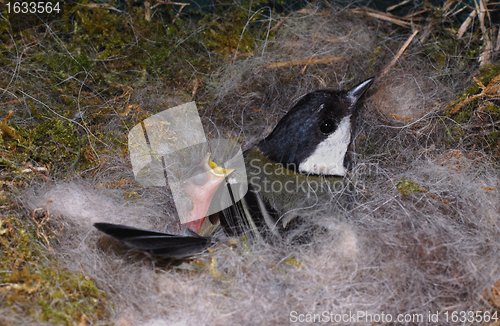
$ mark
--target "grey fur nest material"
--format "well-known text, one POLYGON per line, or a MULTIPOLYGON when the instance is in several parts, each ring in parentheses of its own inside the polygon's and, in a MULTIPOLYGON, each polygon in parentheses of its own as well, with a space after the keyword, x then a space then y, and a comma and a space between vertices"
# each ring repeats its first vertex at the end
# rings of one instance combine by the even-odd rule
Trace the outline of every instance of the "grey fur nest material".
MULTIPOLYGON (((54 199, 51 209, 58 210, 67 226, 54 248, 59 259, 71 270, 82 270, 107 292, 115 307, 113 318, 116 325, 286 325, 300 314, 345 314, 363 312, 370 314, 391 314, 395 325, 460 324, 444 320, 444 312, 484 310, 489 308, 482 294, 500 278, 500 209, 499 174, 482 153, 462 148, 445 149, 431 115, 436 115, 437 103, 445 103, 466 81, 446 83, 420 53, 416 43, 389 74, 375 84, 363 110, 357 131, 355 163, 351 178, 357 190, 351 205, 343 209, 341 216, 331 216, 324 210, 310 216, 313 222, 325 228, 309 243, 301 245, 250 243, 240 239, 238 243, 223 242, 191 261, 170 265, 127 250, 99 234, 91 225, 95 222, 116 222, 163 231, 175 228, 176 216, 169 194, 155 189, 137 189, 132 183, 127 189, 141 192, 137 200, 125 200, 121 189, 99 187, 98 183, 114 181, 132 176, 126 162, 114 161, 93 180, 58 181, 28 190, 23 197, 30 210, 41 206, 50 198, 54 199), (391 114, 420 120, 420 127, 430 125, 418 137, 413 124, 402 126, 400 121, 395 125, 387 119, 391 114), (424 320, 399 323, 394 320, 398 314, 422 315, 424 320), (428 312, 440 312, 440 323, 428 322, 428 312)), ((210 89, 217 95, 217 102, 205 110, 202 119, 208 132, 218 135, 242 137, 245 149, 254 144, 268 133, 293 102, 308 91, 319 88, 343 88, 372 74, 380 72, 400 43, 344 11, 332 9, 331 14, 320 16, 316 14, 293 16, 283 22, 274 41, 262 42, 258 55, 245 59, 236 59, 215 77, 210 89), (295 66, 285 69, 271 69, 269 63, 313 58, 338 57, 343 58, 328 65, 295 66), (380 44, 383 48, 382 63, 369 64, 369 57, 380 44)), ((373 325, 362 318, 358 323, 349 320, 335 324, 373 325)), ((454 63, 449 61, 440 71, 448 71, 454 63)), ((467 71, 457 71, 454 77, 466 75, 467 71)))

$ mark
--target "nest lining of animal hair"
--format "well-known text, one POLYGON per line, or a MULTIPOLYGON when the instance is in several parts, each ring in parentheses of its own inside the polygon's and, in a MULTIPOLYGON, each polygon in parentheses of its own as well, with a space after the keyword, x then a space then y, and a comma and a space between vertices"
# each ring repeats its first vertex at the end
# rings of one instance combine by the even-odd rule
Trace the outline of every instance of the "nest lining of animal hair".
MULTIPOLYGON (((203 79, 205 83, 193 98, 201 103, 201 117, 206 133, 214 137, 238 139, 246 150, 267 135, 286 112, 304 93, 320 88, 345 89, 373 75, 380 76, 365 97, 357 122, 352 150, 352 166, 348 178, 352 191, 350 202, 339 209, 334 201, 309 214, 305 228, 315 230, 311 240, 302 244, 279 243, 267 244, 242 238, 222 240, 204 253, 184 261, 159 260, 134 251, 94 230, 94 222, 120 223, 159 231, 176 231, 178 218, 168 189, 142 187, 135 182, 128 158, 117 150, 99 151, 99 166, 75 175, 31 179, 21 192, 12 193, 22 205, 18 218, 34 219, 39 239, 51 257, 67 270, 83 274, 96 284, 113 304, 109 315, 94 324, 111 322, 117 325, 288 325, 292 313, 305 314, 364 312, 371 314, 423 314, 425 320, 406 324, 430 324, 427 313, 462 311, 499 311, 500 250, 500 199, 498 167, 493 159, 496 151, 476 132, 494 129, 487 120, 499 106, 499 92, 491 78, 481 89, 491 92, 477 98, 476 105, 484 108, 459 120, 445 111, 458 106, 470 108, 457 94, 481 81, 471 79, 479 69, 479 63, 463 63, 470 40, 456 41, 451 50, 453 54, 439 62, 431 47, 438 47, 439 31, 424 26, 391 68, 384 70, 411 34, 403 28, 393 30, 386 21, 353 12, 358 9, 321 5, 270 20, 263 31, 273 31, 274 37, 256 39, 251 55, 231 53, 228 60, 203 79), (35 218, 34 211, 43 217, 35 218)), ((131 123, 144 117, 137 108, 151 108, 148 114, 188 101, 187 94, 164 93, 149 80, 129 91, 129 114, 122 114, 116 100, 107 102, 109 121, 101 126, 103 135, 112 130, 125 135, 131 123)), ((38 319, 19 315, 7 305, 1 305, 7 324, 44 323, 38 319)), ((91 132, 84 119, 98 119, 87 114, 76 118, 81 132, 91 132)), ((103 145, 95 141, 96 150, 114 146, 102 139, 103 145)), ((8 124, 1 135, 8 139, 8 124)), ((28 116, 12 117, 19 123, 28 116)), ((89 104, 89 114, 97 114, 93 107, 89 104)), ((96 155, 90 147, 85 155, 96 155)))

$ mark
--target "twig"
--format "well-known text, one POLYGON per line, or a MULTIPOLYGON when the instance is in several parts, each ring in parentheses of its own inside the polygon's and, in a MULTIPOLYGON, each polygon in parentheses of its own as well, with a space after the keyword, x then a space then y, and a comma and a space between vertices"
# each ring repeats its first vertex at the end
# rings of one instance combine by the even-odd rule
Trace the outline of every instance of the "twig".
POLYGON ((361 14, 365 14, 372 17, 387 21, 394 24, 407 28, 416 27, 414 28, 420 29, 421 27, 420 25, 413 23, 413 20, 407 19, 409 21, 405 21, 405 19, 391 14, 382 12, 380 11, 365 7, 360 7, 351 11, 354 13, 361 14))
POLYGON ((3 123, 6 124, 7 124, 8 120, 13 116, 13 112, 14 111, 10 110, 5 118, 4 117, 3 123))
POLYGON ((198 89, 199 85, 200 86, 197 78, 195 78, 192 83, 193 87, 192 93, 191 100, 194 100, 194 98, 198 89))
POLYGON ((466 3, 461 0, 458 1, 464 6, 472 10, 473 10, 475 9, 476 8, 466 3))
POLYGON ((186 3, 176 2, 166 1, 158 0, 158 3, 151 7, 149 8, 152 9, 162 4, 169 5, 179 5, 181 6, 173 21, 172 20, 172 24, 176 22, 175 21, 179 16, 181 12, 184 8, 185 6, 190 5, 190 3, 186 3))
POLYGON ((387 12, 391 11, 398 7, 405 5, 406 5, 406 4, 411 2, 411 0, 405 0, 395 5, 391 6, 386 9, 387 12))
POLYGON ((145 18, 148 23, 151 19, 151 2, 149 0, 145 0, 144 2, 145 14, 145 18))
POLYGON ((481 83, 477 79, 476 81, 482 89, 482 93, 474 95, 461 101, 452 108, 449 112, 450 114, 454 114, 460 110, 463 106, 474 101, 479 98, 486 97, 500 97, 500 75, 497 75, 486 87, 481 83))
POLYGON ((477 16, 477 11, 475 10, 473 10, 462 24, 459 29, 457 33, 457 39, 463 38, 462 37, 470 24, 475 17, 477 16))
POLYGON ((461 128, 467 129, 480 128, 489 127, 493 126, 494 128, 496 125, 500 125, 500 120, 492 123, 480 125, 481 124, 471 125, 466 125, 461 128))
MULTIPOLYGON (((441 9, 443 11, 445 11, 449 9, 454 2, 457 2, 454 0, 447 0, 441 9)), ((457 4, 458 6, 458 3, 457 4)))
POLYGON ((158 6, 162 4, 169 5, 180 5, 181 7, 180 11, 179 12, 186 6, 190 4, 188 3, 183 3, 177 2, 165 1, 159 0, 158 3, 151 7, 151 9, 153 9, 158 6))
MULTIPOLYGON (((11 104, 14 104, 25 100, 27 98, 25 97, 21 97, 19 98, 18 98, 14 100, 2 103, 0 103, 0 106, 11 104)), ((38 96, 43 93, 38 93, 34 95, 32 96, 38 96)), ((5 121, 4 122, 5 124, 5 121)))
POLYGON ((429 10, 425 9, 423 10, 411 13, 403 17, 403 19, 412 19, 413 21, 418 20, 426 20, 425 18, 415 17, 415 16, 419 15, 428 11, 429 10))
POLYGON ((420 30, 415 30, 411 36, 410 36, 399 50, 395 57, 393 59, 383 71, 380 75, 379 78, 385 76, 390 69, 394 66, 396 62, 401 56, 407 48, 413 39, 419 31, 420 30))
POLYGON ((97 8, 101 9, 103 8, 113 10, 118 12, 123 13, 123 11, 118 9, 107 3, 90 3, 88 4, 80 4, 83 6, 91 8, 97 8))
POLYGON ((0 103, 0 106, 11 104, 12 104, 23 101, 26 99, 23 97, 20 98, 16 99, 17 100, 7 101, 9 102, 0 103))
POLYGON ((354 29, 351 29, 351 30, 347 35, 337 38, 328 39, 323 37, 320 35, 317 36, 323 41, 331 43, 337 43, 347 41, 349 36, 351 35, 354 29))
MULTIPOLYGON (((479 17, 480 25, 483 37, 485 42, 485 46, 479 58, 480 65, 491 64, 491 57, 493 49, 493 45, 491 39, 489 31, 485 25, 485 15, 488 14, 488 18, 491 24, 491 18, 488 10, 485 3, 488 0, 479 0, 479 8, 476 9, 479 13, 479 17)), ((476 1, 476 8, 478 5, 476 1)))
MULTIPOLYGON (((57 234, 57 232, 51 229, 47 228, 53 235, 48 237, 44 228, 47 224, 47 223, 51 221, 50 213, 49 208, 50 210, 50 205, 53 201, 53 198, 50 198, 46 204, 46 211, 42 215, 40 223, 37 220, 36 213, 44 209, 43 207, 38 208, 33 211, 31 220, 36 224, 37 228, 36 233, 37 237, 41 238, 45 241, 50 252, 53 251, 50 245, 49 239, 54 238, 57 234)), ((64 230, 64 224, 60 221, 61 227, 58 232, 64 230)))
POLYGON ((343 57, 330 57, 326 58, 322 58, 314 59, 314 58, 302 60, 283 62, 279 62, 268 64, 267 67, 269 69, 285 68, 287 67, 300 65, 317 64, 324 64, 342 60, 345 58, 343 57))
POLYGON ((496 186, 491 187, 483 186, 480 187, 483 189, 489 191, 491 191, 497 188, 498 188, 499 183, 497 181, 495 185, 496 186))
POLYGON ((225 278, 223 274, 216 269, 215 264, 216 266, 216 261, 214 256, 213 251, 211 248, 207 248, 211 256, 210 268, 210 272, 213 278, 225 278))
POLYGON ((127 116, 130 112, 133 109, 137 111, 142 111, 142 109, 139 105, 135 104, 131 104, 127 105, 124 111, 125 112, 119 113, 118 112, 118 116, 123 117, 127 116))
POLYGON ((98 184, 98 187, 117 187, 131 183, 129 182, 131 181, 127 179, 116 182, 103 182, 98 184))

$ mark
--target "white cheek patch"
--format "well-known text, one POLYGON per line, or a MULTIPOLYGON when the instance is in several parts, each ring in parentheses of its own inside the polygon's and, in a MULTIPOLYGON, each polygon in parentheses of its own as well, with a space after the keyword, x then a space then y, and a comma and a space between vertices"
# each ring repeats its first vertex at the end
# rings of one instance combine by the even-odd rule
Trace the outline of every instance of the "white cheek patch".
POLYGON ((351 138, 351 126, 350 115, 342 119, 336 131, 318 145, 312 155, 299 165, 299 171, 305 173, 345 176, 346 172, 344 165, 344 160, 351 138))

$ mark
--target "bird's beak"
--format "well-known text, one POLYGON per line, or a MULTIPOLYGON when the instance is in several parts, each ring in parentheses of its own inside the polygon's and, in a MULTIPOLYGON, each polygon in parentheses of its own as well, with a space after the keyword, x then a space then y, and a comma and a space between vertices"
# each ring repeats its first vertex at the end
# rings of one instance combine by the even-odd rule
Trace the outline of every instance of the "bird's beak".
POLYGON ((347 96, 351 102, 351 108, 353 107, 371 85, 375 79, 375 76, 364 81, 347 91, 347 96))
POLYGON ((189 212, 188 212, 185 220, 187 221, 186 226, 195 232, 199 234, 201 228, 207 214, 214 195, 216 193, 219 186, 225 179, 224 178, 236 170, 232 169, 227 169, 220 167, 214 162, 210 160, 210 154, 207 154, 200 164, 204 170, 204 178, 202 183, 198 184, 188 181, 184 188, 186 192, 192 200, 193 209, 189 212))
POLYGON ((204 158, 205 165, 208 171, 217 177, 222 177, 224 178, 236 170, 234 169, 226 169, 222 167, 220 167, 214 162, 209 159, 211 154, 209 152, 206 157, 206 159, 204 158))

